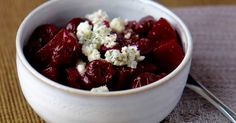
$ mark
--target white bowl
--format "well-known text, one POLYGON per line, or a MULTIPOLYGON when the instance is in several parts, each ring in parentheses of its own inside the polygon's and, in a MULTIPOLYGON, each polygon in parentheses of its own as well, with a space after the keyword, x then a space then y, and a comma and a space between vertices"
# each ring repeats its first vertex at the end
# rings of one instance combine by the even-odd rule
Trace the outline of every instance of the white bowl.
POLYGON ((18 30, 16 39, 17 59, 17 70, 20 82, 21 88, 26 99, 37 114, 42 117, 45 121, 55 123, 156 123, 164 119, 174 108, 178 102, 185 86, 191 63, 192 43, 191 35, 183 22, 174 14, 171 11, 159 4, 151 1, 139 0, 52 0, 41 5, 30 13, 23 21, 18 30), (102 9, 106 11, 113 17, 119 17, 130 19, 139 19, 147 15, 152 15, 157 18, 162 17, 167 18, 177 30, 181 37, 184 50, 186 54, 184 59, 180 65, 171 73, 162 79, 156 82, 140 88, 128 90, 105 93, 92 93, 92 92, 75 89, 62 85, 48 79, 36 71, 27 61, 23 53, 23 47, 34 29, 41 24, 50 23, 55 23, 59 25, 63 25, 69 20, 74 17, 80 17, 97 10, 102 9))

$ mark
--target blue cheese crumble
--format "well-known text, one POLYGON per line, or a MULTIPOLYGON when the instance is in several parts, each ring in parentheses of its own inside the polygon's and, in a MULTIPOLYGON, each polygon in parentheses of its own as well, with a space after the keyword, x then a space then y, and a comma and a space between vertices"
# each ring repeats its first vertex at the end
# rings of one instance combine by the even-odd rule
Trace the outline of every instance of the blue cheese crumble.
MULTIPOLYGON (((76 34, 79 40, 79 43, 82 44, 82 52, 88 59, 88 61, 91 61, 101 59, 101 55, 99 51, 100 47, 104 44, 107 48, 111 48, 117 44, 116 40, 118 35, 110 33, 114 30, 119 33, 124 31, 128 21, 120 18, 113 18, 111 22, 109 21, 109 17, 107 13, 103 10, 99 10, 91 14, 86 15, 86 19, 87 17, 93 24, 93 26, 90 25, 88 21, 80 23, 77 28, 77 32, 76 34), (104 21, 106 21, 110 22, 110 26, 111 27, 106 27, 108 26, 104 24, 104 21)), ((126 46, 122 47, 121 51, 114 49, 106 51, 105 56, 105 60, 113 64, 113 65, 120 66, 127 65, 127 67, 136 68, 138 62, 144 60, 145 57, 140 55, 140 53, 137 47, 138 46, 126 46)), ((131 33, 127 33, 125 36, 126 39, 130 39, 131 33)))
POLYGON ((92 87, 91 92, 109 92, 109 88, 108 90, 107 86, 99 86, 101 87, 93 88, 92 87))
POLYGON ((138 46, 124 46, 123 48, 122 46, 121 52, 118 50, 114 49, 106 51, 105 56, 105 60, 109 62, 114 65, 119 66, 127 65, 127 67, 136 68, 137 66, 138 61, 141 61, 145 59, 145 57, 140 55, 140 53, 137 47, 138 46))

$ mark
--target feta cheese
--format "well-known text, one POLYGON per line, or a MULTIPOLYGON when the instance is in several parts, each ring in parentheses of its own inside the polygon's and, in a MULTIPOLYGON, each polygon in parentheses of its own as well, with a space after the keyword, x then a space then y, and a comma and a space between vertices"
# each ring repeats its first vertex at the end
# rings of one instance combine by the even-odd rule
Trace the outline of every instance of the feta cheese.
POLYGON ((104 20, 109 20, 108 14, 104 11, 103 10, 99 10, 91 14, 86 15, 86 19, 87 18, 91 21, 92 21, 93 24, 99 24, 103 23, 104 20))
POLYGON ((109 92, 109 88, 108 90, 107 86, 99 86, 101 87, 93 88, 92 87, 91 92, 109 92))
POLYGON ((92 53, 88 55, 88 60, 91 61, 101 59, 100 54, 101 53, 97 50, 95 49, 91 52, 92 53))
POLYGON ((110 23, 110 27, 114 30, 120 33, 124 31, 125 29, 126 24, 127 26, 127 22, 124 20, 120 18, 116 18, 112 19, 112 21, 110 23))
POLYGON ((105 60, 113 64, 114 65, 118 66, 127 65, 127 67, 136 68, 138 61, 141 61, 145 59, 145 57, 144 56, 140 56, 140 52, 138 50, 137 46, 124 46, 126 47, 122 47, 121 52, 118 50, 114 49, 106 51, 105 56, 105 60))
POLYGON ((124 37, 126 39, 130 39, 131 35, 131 33, 129 32, 125 34, 124 37))
POLYGON ((82 47, 82 53, 86 56, 87 56, 89 61, 91 61, 95 60, 100 59, 100 52, 98 50, 98 45, 96 44, 83 44, 82 47))
POLYGON ((118 50, 114 49, 106 51, 105 56, 105 60, 113 64, 114 65, 118 66, 122 66, 126 64, 126 63, 123 57, 124 57, 122 53, 118 50))
POLYGON ((86 63, 80 60, 77 62, 77 67, 76 67, 79 73, 83 76, 85 74, 86 70, 86 63))
POLYGON ((93 27, 90 25, 89 24, 87 21, 79 24, 77 28, 77 34, 76 34, 79 40, 79 44, 80 42, 82 45, 82 52, 86 57, 87 55, 88 60, 91 61, 99 59, 102 59, 100 58, 101 56, 99 50, 101 46, 101 45, 105 45, 106 47, 110 48, 116 45, 117 43, 115 42, 117 38, 117 35, 115 34, 111 34, 112 29, 108 27, 104 24, 104 20, 109 21, 109 18, 106 12, 102 10, 99 10, 95 12, 85 16, 93 23, 93 27))
POLYGON ((89 25, 88 21, 87 21, 85 22, 80 23, 77 27, 77 33, 76 34, 79 40, 79 43, 82 43, 86 41, 84 40, 89 40, 90 39, 92 34, 92 29, 91 31, 92 27, 93 26, 89 25))

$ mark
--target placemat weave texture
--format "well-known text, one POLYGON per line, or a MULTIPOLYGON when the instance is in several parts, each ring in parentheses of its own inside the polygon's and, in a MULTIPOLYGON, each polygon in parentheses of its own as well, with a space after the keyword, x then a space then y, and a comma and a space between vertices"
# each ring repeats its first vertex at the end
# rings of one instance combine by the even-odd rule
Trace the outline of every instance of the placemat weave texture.
MULTIPOLYGON (((191 73, 198 80, 202 81, 205 86, 236 112, 236 38, 236 6, 219 6, 217 7, 205 7, 183 8, 174 9, 172 10, 184 20, 192 33, 194 43, 193 60, 191 73)), ((15 41, 11 40, 5 41, 0 40, 0 123, 43 123, 44 121, 38 117, 26 102, 20 89, 16 72, 15 57, 15 41)), ((185 89, 183 96, 180 102, 174 110, 163 122, 166 123, 230 123, 219 111, 201 97, 194 93, 189 89, 185 89)))

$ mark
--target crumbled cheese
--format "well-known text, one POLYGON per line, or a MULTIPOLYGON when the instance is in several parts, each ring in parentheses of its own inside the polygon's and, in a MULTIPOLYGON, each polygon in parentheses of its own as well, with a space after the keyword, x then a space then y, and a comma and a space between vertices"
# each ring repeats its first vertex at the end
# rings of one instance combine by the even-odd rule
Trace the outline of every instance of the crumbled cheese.
POLYGON ((79 40, 79 44, 80 42, 82 45, 82 53, 87 57, 89 61, 100 59, 100 54, 99 50, 101 46, 101 45, 105 45, 106 47, 110 48, 117 44, 116 42, 117 36, 116 34, 111 34, 112 29, 106 26, 104 23, 105 20, 109 22, 109 18, 106 12, 101 10, 98 10, 98 11, 91 14, 85 16, 93 23, 93 28, 87 21, 79 24, 77 28, 77 36, 79 40))
POLYGON ((144 56, 140 56, 140 52, 138 50, 137 46, 124 46, 126 47, 122 47, 121 52, 118 50, 114 50, 114 49, 106 51, 105 56, 105 60, 113 64, 114 65, 118 66, 127 65, 127 67, 136 68, 138 60, 139 61, 145 60, 144 59, 145 57, 144 56))
POLYGON ((126 39, 130 39, 131 35, 131 33, 129 32, 125 34, 124 37, 126 39))
POLYGON ((96 44, 90 43, 92 44, 83 44, 82 47, 82 53, 86 56, 87 56, 89 61, 91 61, 95 60, 100 59, 100 52, 98 50, 98 45, 96 44))
POLYGON ((76 67, 79 73, 83 76, 85 74, 86 70, 86 63, 80 60, 77 62, 77 67, 76 67))
POLYGON ((127 22, 124 20, 120 18, 114 18, 110 23, 110 27, 114 30, 120 33, 124 31, 125 29, 126 24, 127 26, 127 22))
POLYGON ((105 56, 105 60, 113 64, 114 65, 118 66, 122 66, 126 64, 125 60, 126 62, 126 60, 123 59, 127 57, 124 57, 120 51, 115 49, 113 49, 111 50, 106 51, 105 56))
POLYGON ((109 16, 108 15, 105 11, 101 10, 99 10, 91 14, 86 15, 86 19, 87 18, 91 21, 92 21, 93 24, 99 24, 103 23, 104 20, 109 20, 109 16))
POLYGON ((108 90, 107 86, 99 86, 101 87, 93 88, 92 87, 91 92, 109 92, 109 88, 108 90))
POLYGON ((94 49, 90 55, 88 55, 88 60, 91 61, 101 59, 100 52, 98 50, 94 49))
POLYGON ((93 26, 89 25, 88 21, 80 23, 77 27, 77 33, 76 34, 79 40, 79 43, 84 43, 85 40, 89 40, 91 38, 92 34, 92 27, 93 26))

